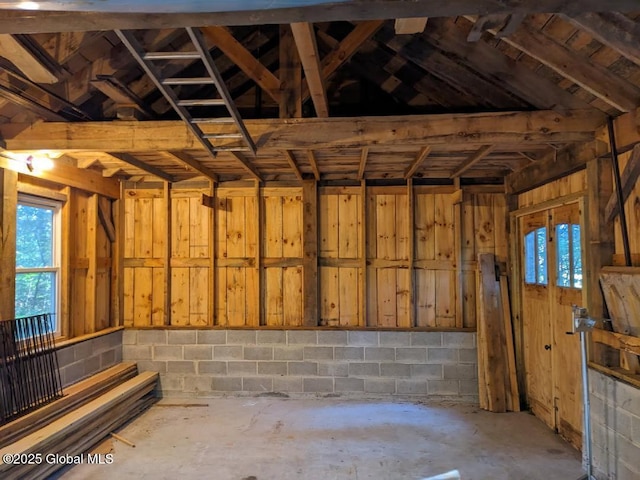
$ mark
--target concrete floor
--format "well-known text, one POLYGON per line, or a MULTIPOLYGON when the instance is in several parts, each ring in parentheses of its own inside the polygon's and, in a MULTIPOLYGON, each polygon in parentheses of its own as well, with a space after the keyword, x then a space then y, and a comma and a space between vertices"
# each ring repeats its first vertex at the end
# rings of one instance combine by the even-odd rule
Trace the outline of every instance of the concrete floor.
POLYGON ((415 480, 458 468, 463 480, 535 480, 577 479, 581 474, 580 454, 529 413, 492 414, 467 405, 332 399, 223 398, 206 400, 207 406, 159 406, 165 404, 175 405, 175 401, 165 399, 117 433, 135 444, 135 449, 113 439, 113 465, 77 465, 58 476, 64 480, 129 479, 301 480, 366 479, 415 480))

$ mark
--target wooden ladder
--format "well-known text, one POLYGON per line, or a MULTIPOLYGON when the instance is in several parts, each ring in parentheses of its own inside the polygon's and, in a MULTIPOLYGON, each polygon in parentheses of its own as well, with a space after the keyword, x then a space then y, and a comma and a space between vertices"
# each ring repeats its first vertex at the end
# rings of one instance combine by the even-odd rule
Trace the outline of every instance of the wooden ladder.
POLYGON ((190 27, 185 29, 194 47, 194 51, 160 52, 146 52, 132 31, 115 30, 117 35, 159 90, 208 152, 215 157, 218 151, 245 152, 256 154, 256 146, 248 132, 216 66, 199 29, 190 27), (171 77, 163 78, 161 71, 156 62, 172 62, 198 59, 205 66, 206 76, 200 77, 171 77), (214 85, 218 95, 211 98, 180 98, 174 87, 187 85, 194 86, 214 85), (221 107, 226 107, 228 116, 192 116, 192 109, 204 107, 221 107), (210 134, 204 133, 200 127, 201 124, 233 124, 237 130, 231 132, 210 134), (231 139, 237 139, 238 143, 227 143, 231 139), (216 144, 223 140, 223 145, 216 144))

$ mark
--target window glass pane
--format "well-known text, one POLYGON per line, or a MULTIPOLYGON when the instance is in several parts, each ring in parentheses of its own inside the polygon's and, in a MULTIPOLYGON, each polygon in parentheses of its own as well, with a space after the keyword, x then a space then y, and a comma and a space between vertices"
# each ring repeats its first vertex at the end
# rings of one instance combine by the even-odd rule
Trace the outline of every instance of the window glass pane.
POLYGON ((37 273, 18 273, 16 276, 16 291, 15 312, 16 318, 47 313, 55 313, 56 303, 56 272, 39 272, 37 273))
POLYGON ((535 237, 535 232, 529 232, 525 237, 525 282, 532 284, 536 283, 536 266, 535 264, 536 260, 535 237))
POLYGON ((547 285, 547 241, 546 228, 540 228, 536 230, 537 250, 537 265, 538 269, 537 274, 537 283, 543 285, 547 285))
POLYGON ((573 286, 577 288, 582 288, 582 271, 581 248, 581 236, 580 225, 575 224, 571 226, 572 230, 572 245, 573 267, 573 286))
POLYGON ((556 226, 557 263, 557 285, 563 287, 570 287, 572 283, 571 278, 570 238, 569 233, 569 224, 560 224, 556 226))
POLYGON ((16 262, 17 268, 29 268, 48 267, 53 266, 53 221, 54 213, 53 209, 44 207, 36 207, 27 205, 19 204, 17 208, 16 262))

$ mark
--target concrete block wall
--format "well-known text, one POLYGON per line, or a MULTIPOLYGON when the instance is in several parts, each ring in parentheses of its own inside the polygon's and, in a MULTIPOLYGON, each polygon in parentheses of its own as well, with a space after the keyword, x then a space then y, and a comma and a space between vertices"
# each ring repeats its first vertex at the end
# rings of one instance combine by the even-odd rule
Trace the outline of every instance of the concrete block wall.
POLYGON ((589 371, 592 430, 592 448, 594 472, 597 479, 636 480, 640 479, 640 389, 617 380, 594 370, 589 371))
POLYGON ((125 361, 136 361, 140 369, 160 372, 160 388, 163 396, 198 397, 228 395, 250 395, 280 393, 289 395, 402 396, 429 396, 477 403, 478 392, 475 332, 410 332, 319 330, 158 330, 126 329, 123 335, 123 357, 125 361))
POLYGON ((121 330, 93 338, 60 348, 56 351, 61 374, 61 379, 63 387, 67 386, 112 366, 122 361, 122 343, 123 331, 121 330))

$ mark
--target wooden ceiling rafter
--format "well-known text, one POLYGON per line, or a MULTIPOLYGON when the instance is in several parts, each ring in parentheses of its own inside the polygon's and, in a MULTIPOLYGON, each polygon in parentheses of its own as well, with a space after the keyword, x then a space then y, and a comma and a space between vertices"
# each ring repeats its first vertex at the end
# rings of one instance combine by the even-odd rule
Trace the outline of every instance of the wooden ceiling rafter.
POLYGON ((164 154, 179 162, 179 163, 188 167, 192 169, 201 174, 214 183, 218 183, 218 175, 214 171, 207 167, 187 153, 182 151, 165 151, 164 154))
POLYGON ((484 145, 471 155, 451 173, 450 178, 456 178, 460 177, 464 173, 473 167, 483 159, 489 155, 494 149, 496 145, 488 144, 489 145, 484 145))
MULTIPOLYGON (((640 105, 640 88, 634 85, 603 67, 595 63, 589 58, 573 51, 568 47, 557 42, 536 29, 527 19, 518 30, 508 37, 501 38, 504 42, 521 51, 570 80, 621 112, 631 111, 640 105)), ((490 27, 486 30, 494 35, 498 34, 495 28, 490 27)), ((477 19, 471 16, 464 16, 470 21, 475 23, 477 19)))
POLYGON ((294 153, 290 150, 285 150, 284 153, 286 159, 288 163, 296 177, 299 181, 303 181, 304 179, 303 175, 298 166, 294 153))
POLYGON ((422 165, 426 159, 430 154, 432 150, 430 146, 426 146, 421 149, 413 162, 405 169, 404 176, 405 180, 413 177, 417 171, 422 165))
POLYGON ((238 152, 230 151, 229 154, 249 173, 251 177, 262 183, 263 179, 260 173, 255 167, 242 153, 238 152))
POLYGON ((316 39, 313 24, 306 22, 291 23, 291 27, 300 58, 311 97, 318 117, 325 118, 329 116, 329 112, 325 81, 321 68, 316 39))
POLYGON ((59 81, 58 72, 54 71, 46 65, 42 58, 44 52, 37 54, 34 53, 32 43, 26 46, 19 35, 0 34, 0 55, 10 61, 28 78, 34 82, 46 84, 54 84, 59 81))
POLYGON ((121 152, 106 152, 109 156, 133 166, 145 172, 171 183, 175 181, 173 176, 154 166, 148 164, 138 159, 132 154, 121 152))
POLYGON ((317 161, 314 150, 310 148, 307 152, 308 156, 308 160, 310 165, 316 181, 320 181, 321 175, 318 166, 317 161))
POLYGON ((358 172, 357 179, 359 180, 363 180, 365 176, 366 167, 368 158, 369 151, 369 147, 363 147, 361 151, 358 172))
POLYGON ((248 50, 238 41, 234 37, 228 28, 220 26, 201 27, 201 29, 205 37, 224 53, 228 57, 250 78, 278 104, 280 100, 280 80, 269 70, 248 50))
MULTIPOLYGON (((340 42, 336 44, 330 52, 325 55, 321 62, 321 70, 324 81, 328 81, 335 72, 343 65, 350 60, 353 55, 384 25, 384 20, 372 20, 357 24, 353 30, 340 42)), ((302 100, 303 104, 309 98, 310 92, 307 84, 303 85, 302 100)))
POLYGON ((155 114, 148 105, 125 85, 112 75, 98 75, 95 79, 91 80, 90 84, 111 99, 118 105, 130 106, 134 108, 146 118, 154 118, 155 114))
POLYGON ((640 24, 619 12, 605 12, 599 13, 585 12, 573 15, 564 15, 563 17, 577 27, 586 32, 601 43, 614 50, 640 67, 640 24))

